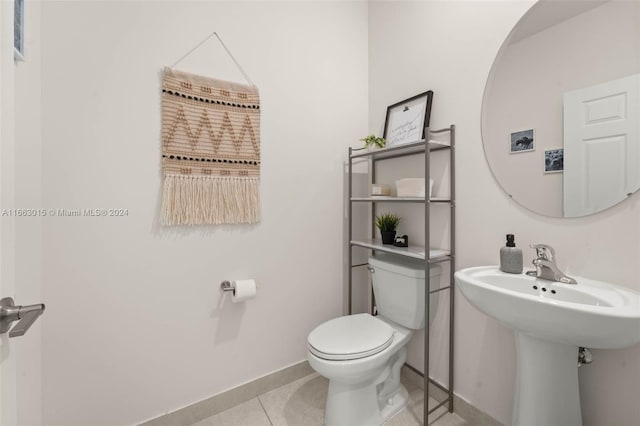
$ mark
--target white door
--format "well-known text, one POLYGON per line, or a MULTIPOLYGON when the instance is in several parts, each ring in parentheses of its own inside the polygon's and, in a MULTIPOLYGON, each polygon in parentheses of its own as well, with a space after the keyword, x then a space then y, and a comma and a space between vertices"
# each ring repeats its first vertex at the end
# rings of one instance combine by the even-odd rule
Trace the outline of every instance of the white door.
MULTIPOLYGON (((13 92, 13 1, 0 1, 0 165, 4 165, 9 158, 6 147, 13 143, 14 133, 13 106, 14 97, 13 92)), ((9 426, 17 424, 17 410, 16 393, 17 389, 16 376, 16 370, 15 342, 10 342, 8 333, 0 335, 0 425, 9 426)), ((12 279, 6 279, 8 275, 11 276, 10 253, 12 246, 6 238, 12 238, 11 232, 6 232, 13 222, 1 220, 0 225, 0 286, 0 297, 11 297, 16 293, 12 279)), ((7 188, 8 184, 12 183, 12 174, 0 169, 0 188, 7 188)), ((4 192, 0 190, 0 209, 2 204, 4 192)))
POLYGON ((640 73, 628 77, 565 93, 564 102, 564 217, 582 216, 600 211, 620 202, 640 187, 640 73))

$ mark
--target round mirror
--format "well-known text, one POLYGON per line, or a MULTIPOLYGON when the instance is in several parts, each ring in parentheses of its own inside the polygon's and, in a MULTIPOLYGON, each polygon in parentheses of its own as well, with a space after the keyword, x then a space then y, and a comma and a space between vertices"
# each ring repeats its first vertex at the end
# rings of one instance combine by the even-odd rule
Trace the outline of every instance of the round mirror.
POLYGON ((486 158, 497 181, 506 193, 524 207, 543 215, 555 217, 579 217, 602 211, 626 199, 640 188, 640 0, 586 1, 547 1, 538 2, 527 12, 510 33, 500 50, 491 70, 484 94, 482 112, 482 136, 486 158))

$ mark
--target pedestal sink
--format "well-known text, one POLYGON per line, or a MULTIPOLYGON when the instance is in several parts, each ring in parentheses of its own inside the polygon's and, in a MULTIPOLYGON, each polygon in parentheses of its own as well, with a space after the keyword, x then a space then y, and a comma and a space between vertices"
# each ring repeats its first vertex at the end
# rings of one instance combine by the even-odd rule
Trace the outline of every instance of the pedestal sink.
POLYGON ((516 339, 517 363, 516 389, 512 426, 582 426, 578 385, 577 360, 579 346, 597 349, 611 349, 628 347, 640 343, 640 293, 605 282, 576 277, 577 284, 565 284, 520 274, 502 273, 497 266, 483 266, 463 269, 455 273, 456 284, 462 293, 476 308, 514 330, 516 339))

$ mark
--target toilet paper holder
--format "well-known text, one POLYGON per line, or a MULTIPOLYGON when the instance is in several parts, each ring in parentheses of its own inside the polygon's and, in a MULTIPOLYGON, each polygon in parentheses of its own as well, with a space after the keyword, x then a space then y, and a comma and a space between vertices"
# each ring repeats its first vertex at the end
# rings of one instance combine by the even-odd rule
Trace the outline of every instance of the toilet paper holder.
POLYGON ((224 281, 222 281, 220 286, 221 290, 225 292, 229 291, 233 292, 234 295, 235 293, 235 288, 230 281, 226 280, 224 281))

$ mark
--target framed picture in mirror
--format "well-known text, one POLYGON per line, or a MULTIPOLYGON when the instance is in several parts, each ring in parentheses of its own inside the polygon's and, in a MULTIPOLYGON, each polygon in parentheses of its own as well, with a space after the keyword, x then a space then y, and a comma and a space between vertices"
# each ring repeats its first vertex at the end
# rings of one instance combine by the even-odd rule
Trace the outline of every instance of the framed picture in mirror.
POLYGON ((554 149, 550 150, 544 150, 544 173, 554 173, 563 172, 564 168, 564 149, 554 149))
POLYGON ((433 95, 432 91, 425 92, 389 106, 387 111, 383 136, 387 141, 387 146, 392 146, 412 143, 424 140, 425 136, 425 129, 429 124, 433 95))
POLYGON ((511 132, 510 137, 510 153, 517 153, 535 151, 535 144, 534 129, 528 129, 519 131, 511 132))

